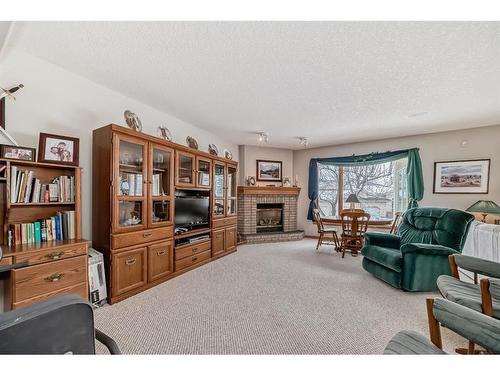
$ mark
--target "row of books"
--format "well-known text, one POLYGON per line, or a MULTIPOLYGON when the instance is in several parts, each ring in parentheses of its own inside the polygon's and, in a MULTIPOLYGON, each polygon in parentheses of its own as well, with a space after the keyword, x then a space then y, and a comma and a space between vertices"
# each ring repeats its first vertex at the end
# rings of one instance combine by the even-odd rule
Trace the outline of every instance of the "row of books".
POLYGON ((31 244, 55 240, 60 240, 75 239, 76 234, 75 211, 62 211, 51 217, 46 219, 41 219, 31 223, 10 224, 8 232, 8 244, 9 246, 21 244, 31 244))
POLYGON ((61 202, 74 202, 75 194, 75 185, 74 176, 60 176, 53 179, 51 183, 47 184, 42 183, 39 179, 34 177, 34 172, 29 170, 20 171, 17 166, 11 166, 11 180, 10 203, 38 203, 61 202))
POLYGON ((120 187, 122 195, 135 196, 143 196, 143 175, 134 173, 121 173, 121 187, 120 187))

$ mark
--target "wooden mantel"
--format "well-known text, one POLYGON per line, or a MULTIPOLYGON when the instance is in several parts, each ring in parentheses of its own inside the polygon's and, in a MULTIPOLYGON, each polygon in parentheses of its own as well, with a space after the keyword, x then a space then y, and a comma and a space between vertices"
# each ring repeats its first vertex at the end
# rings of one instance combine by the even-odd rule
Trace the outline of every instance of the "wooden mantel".
POLYGON ((293 195, 298 196, 300 192, 301 187, 287 187, 265 186, 238 186, 237 191, 239 195, 293 195))

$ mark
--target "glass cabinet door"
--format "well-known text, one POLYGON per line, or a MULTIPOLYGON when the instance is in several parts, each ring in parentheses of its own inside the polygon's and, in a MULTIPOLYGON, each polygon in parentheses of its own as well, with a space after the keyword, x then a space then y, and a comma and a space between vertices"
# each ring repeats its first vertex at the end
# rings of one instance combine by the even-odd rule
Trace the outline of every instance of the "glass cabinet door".
POLYGON ((236 167, 229 165, 227 167, 227 177, 226 175, 227 180, 226 184, 227 204, 227 216, 232 216, 236 215, 236 201, 237 197, 236 186, 236 167))
POLYGON ((212 160, 199 157, 197 157, 197 185, 198 187, 202 187, 209 188, 211 185, 211 161, 212 160))
POLYGON ((186 152, 178 151, 177 154, 177 161, 176 168, 177 170, 176 185, 181 186, 191 187, 195 186, 194 174, 195 170, 195 156, 186 152))
POLYGON ((155 227, 170 224, 172 223, 172 204, 173 182, 173 150, 169 148, 160 145, 150 144, 150 168, 149 195, 149 225, 155 227))
POLYGON ((118 160, 115 164, 114 195, 116 197, 114 215, 114 225, 116 231, 132 229, 139 229, 145 225, 145 198, 147 195, 146 182, 147 184, 146 157, 146 143, 126 136, 116 135, 114 143, 115 151, 115 156, 118 160))
POLYGON ((213 171, 213 217, 220 217, 225 215, 225 164, 221 163, 214 162, 213 171))

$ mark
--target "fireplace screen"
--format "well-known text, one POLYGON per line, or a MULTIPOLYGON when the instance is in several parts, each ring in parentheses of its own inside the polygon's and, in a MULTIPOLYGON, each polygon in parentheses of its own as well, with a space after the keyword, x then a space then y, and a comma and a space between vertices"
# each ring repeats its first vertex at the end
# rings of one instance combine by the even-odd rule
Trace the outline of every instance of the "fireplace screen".
POLYGON ((262 203, 257 205, 257 211, 256 232, 268 232, 283 231, 283 204, 276 204, 262 203))

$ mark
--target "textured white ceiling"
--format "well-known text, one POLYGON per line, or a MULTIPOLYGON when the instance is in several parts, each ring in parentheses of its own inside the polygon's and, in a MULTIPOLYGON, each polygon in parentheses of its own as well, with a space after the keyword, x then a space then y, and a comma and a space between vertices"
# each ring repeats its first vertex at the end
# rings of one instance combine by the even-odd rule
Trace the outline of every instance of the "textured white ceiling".
POLYGON ((174 22, 28 22, 16 24, 10 43, 15 46, 196 125, 215 132, 230 141, 240 144, 258 144, 258 137, 251 132, 266 131, 270 134, 270 146, 300 148, 297 136, 310 136, 309 146, 315 146, 496 124, 500 123, 500 23, 489 22, 174 22), (428 114, 408 117, 423 112, 428 114))

